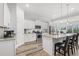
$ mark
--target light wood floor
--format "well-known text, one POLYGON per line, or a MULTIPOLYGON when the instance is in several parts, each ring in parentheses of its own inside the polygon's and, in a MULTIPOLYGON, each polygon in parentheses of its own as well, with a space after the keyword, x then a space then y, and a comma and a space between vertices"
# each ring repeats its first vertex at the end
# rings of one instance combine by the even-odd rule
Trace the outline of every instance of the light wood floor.
POLYGON ((42 43, 38 42, 36 44, 36 41, 32 42, 26 43, 16 49, 16 55, 19 56, 49 56, 48 53, 45 52, 42 47, 42 43))
MULTIPOLYGON (((37 44, 35 41, 33 42, 26 43, 16 49, 16 55, 19 56, 49 56, 49 54, 44 51, 42 47, 42 43, 38 42, 37 44)), ((71 54, 69 55, 74 56, 79 56, 79 48, 78 51, 76 51, 73 55, 71 54)), ((57 54, 58 56, 62 56, 63 55, 57 54)))

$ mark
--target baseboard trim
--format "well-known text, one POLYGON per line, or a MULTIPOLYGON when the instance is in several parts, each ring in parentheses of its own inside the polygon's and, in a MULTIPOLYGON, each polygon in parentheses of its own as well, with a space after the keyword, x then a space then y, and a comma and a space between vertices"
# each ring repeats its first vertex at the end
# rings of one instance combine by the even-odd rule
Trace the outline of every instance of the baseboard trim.
POLYGON ((17 44, 16 47, 17 48, 20 46, 24 44, 24 41, 23 43, 17 44))
POLYGON ((50 55, 50 56, 54 56, 52 51, 52 54, 50 54, 46 49, 42 49, 50 55))

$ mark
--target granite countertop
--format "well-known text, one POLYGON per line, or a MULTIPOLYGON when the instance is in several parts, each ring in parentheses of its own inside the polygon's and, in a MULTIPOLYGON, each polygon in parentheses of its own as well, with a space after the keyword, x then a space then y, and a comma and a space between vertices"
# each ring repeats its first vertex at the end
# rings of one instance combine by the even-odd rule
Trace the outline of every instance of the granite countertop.
POLYGON ((26 33, 23 35, 32 34, 37 34, 35 33, 26 33))
POLYGON ((43 33, 43 37, 44 36, 55 39, 60 38, 64 38, 64 37, 73 35, 75 33, 71 33, 63 34, 57 34, 59 35, 56 34, 54 35, 46 33, 43 33))
POLYGON ((42 35, 47 37, 51 37, 53 36, 47 33, 43 33, 42 35))
POLYGON ((61 34, 59 35, 55 34, 57 35, 53 35, 51 34, 46 33, 42 35, 50 38, 54 38, 55 39, 65 37, 65 35, 61 34))
POLYGON ((6 41, 15 40, 15 38, 13 37, 11 38, 4 38, 0 39, 0 43, 2 41, 6 41))

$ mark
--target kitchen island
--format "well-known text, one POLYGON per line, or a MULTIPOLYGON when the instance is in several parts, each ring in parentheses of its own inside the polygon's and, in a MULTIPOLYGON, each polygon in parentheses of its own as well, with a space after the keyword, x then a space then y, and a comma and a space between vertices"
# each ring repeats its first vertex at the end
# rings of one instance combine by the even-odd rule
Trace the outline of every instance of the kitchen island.
POLYGON ((66 36, 70 36, 74 34, 75 33, 63 34, 59 34, 51 35, 47 33, 44 33, 42 39, 42 43, 43 41, 42 46, 43 44, 43 49, 50 55, 54 55, 54 44, 58 42, 61 42, 66 39, 66 36))
POLYGON ((0 56, 15 56, 16 54, 15 50, 16 52, 15 47, 15 38, 4 38, 0 39, 0 56))

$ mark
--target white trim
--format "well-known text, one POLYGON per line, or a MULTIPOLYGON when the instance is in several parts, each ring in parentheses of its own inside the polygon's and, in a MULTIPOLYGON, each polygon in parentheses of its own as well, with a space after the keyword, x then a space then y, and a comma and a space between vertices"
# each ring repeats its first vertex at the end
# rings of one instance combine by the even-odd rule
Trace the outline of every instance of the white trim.
POLYGON ((49 54, 51 56, 54 56, 52 51, 52 55, 45 49, 42 49, 49 54))
POLYGON ((24 41, 23 43, 17 44, 16 47, 17 48, 20 46, 24 44, 24 41))

